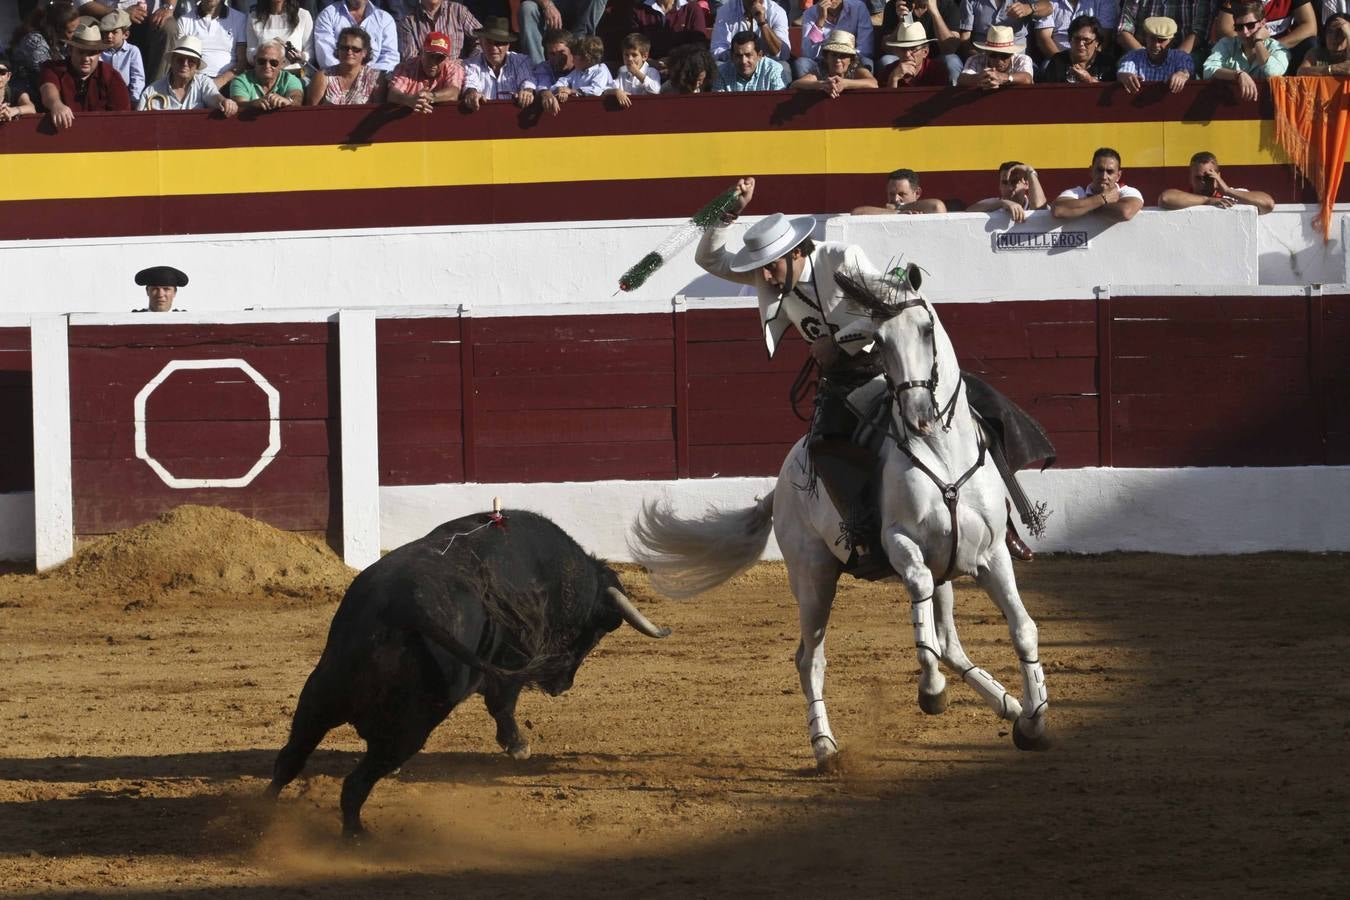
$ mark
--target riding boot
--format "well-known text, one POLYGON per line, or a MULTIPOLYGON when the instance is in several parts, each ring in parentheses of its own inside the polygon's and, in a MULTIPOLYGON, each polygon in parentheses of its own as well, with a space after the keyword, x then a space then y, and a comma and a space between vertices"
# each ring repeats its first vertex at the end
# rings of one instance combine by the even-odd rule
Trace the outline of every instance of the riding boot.
POLYGON ((813 466, 840 515, 844 539, 860 558, 871 552, 868 543, 872 529, 868 510, 863 498, 863 491, 871 476, 875 461, 870 452, 846 440, 835 438, 812 439, 809 449, 813 466))
POLYGON ((1012 557, 1017 560, 1027 562, 1034 560, 1035 554, 1021 539, 1013 522, 1011 514, 1011 501, 1007 501, 1008 514, 1005 539, 1007 546, 1012 557))

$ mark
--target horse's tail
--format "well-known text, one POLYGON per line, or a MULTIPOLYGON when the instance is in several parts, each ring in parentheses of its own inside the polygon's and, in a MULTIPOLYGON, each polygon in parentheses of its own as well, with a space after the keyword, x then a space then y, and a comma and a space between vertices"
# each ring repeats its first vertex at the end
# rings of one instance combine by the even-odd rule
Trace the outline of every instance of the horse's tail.
POLYGON ((744 571, 761 557, 772 529, 773 513, 773 491, 750 507, 727 511, 710 508, 703 517, 680 519, 667 504, 656 501, 646 502, 634 524, 629 546, 635 560, 649 570, 653 586, 667 596, 682 599, 692 597, 718 586, 744 571))

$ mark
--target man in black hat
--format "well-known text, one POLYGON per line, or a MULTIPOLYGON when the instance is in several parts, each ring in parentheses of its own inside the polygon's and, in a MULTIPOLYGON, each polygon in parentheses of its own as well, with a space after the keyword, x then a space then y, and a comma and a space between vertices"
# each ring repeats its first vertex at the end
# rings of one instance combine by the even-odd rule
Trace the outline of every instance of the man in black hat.
POLYGON ((145 287, 149 304, 148 308, 134 311, 166 312, 173 310, 177 289, 188 284, 188 276, 180 270, 169 266, 155 266, 139 271, 135 277, 135 284, 145 287))

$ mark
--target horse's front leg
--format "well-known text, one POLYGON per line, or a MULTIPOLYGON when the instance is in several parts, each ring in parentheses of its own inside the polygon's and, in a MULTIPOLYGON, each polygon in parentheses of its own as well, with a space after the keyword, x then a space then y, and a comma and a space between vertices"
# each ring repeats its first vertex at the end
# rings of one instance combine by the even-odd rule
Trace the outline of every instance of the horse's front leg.
POLYGON ((1004 615, 1008 625, 1012 642, 1019 659, 1023 686, 1021 714, 1013 721, 1014 744, 1022 750, 1046 750, 1051 743, 1047 725, 1048 697, 1043 668, 1039 660, 1037 626, 1025 609, 1017 589, 1010 556, 1005 546, 999 544, 988 565, 979 569, 976 576, 978 582, 989 594, 1004 615))
MULTIPOLYGON (((938 639, 943 662, 973 688, 998 716, 1013 723, 1020 716, 1022 708, 1018 700, 996 679, 986 671, 973 664, 967 655, 960 640, 954 617, 954 593, 951 583, 946 583, 935 590, 938 639)), ((925 712, 933 711, 924 707, 925 712)))
POLYGON ((891 530, 883 535, 883 545, 893 567, 900 576, 911 598, 911 617, 918 660, 921 669, 919 683, 919 706, 927 713, 941 712, 946 706, 946 680, 938 665, 942 652, 936 626, 937 618, 934 602, 934 580, 931 572, 925 563, 922 551, 916 543, 897 531, 891 530))
POLYGON ((822 545, 790 555, 785 552, 790 587, 798 604, 801 636, 795 659, 806 704, 806 712, 809 735, 818 770, 827 771, 834 765, 839 751, 838 744, 831 730, 823 694, 826 667, 825 636, 836 591, 840 568, 838 560, 822 545))

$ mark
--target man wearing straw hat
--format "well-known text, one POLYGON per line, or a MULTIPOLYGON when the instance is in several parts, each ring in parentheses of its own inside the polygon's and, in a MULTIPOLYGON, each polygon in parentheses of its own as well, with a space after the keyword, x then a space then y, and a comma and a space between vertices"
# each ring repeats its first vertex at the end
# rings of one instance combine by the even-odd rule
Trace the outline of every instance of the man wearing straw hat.
POLYGON ((185 35, 176 40, 169 57, 168 74, 148 86, 138 102, 138 110, 171 110, 218 109, 226 117, 235 116, 239 108, 234 100, 222 95, 214 80, 200 71, 203 59, 201 41, 197 36, 185 35))
MULTIPOLYGON (((728 226, 751 201, 756 179, 746 176, 737 182, 738 199, 723 221, 706 230, 696 250, 695 261, 710 274, 753 288, 758 296, 761 324, 769 357, 773 356, 790 325, 795 327, 808 344, 811 358, 820 368, 809 441, 812 464, 840 514, 842 536, 852 541, 864 570, 866 549, 858 544, 868 539, 864 522, 869 505, 863 494, 873 470, 874 454, 851 441, 858 420, 847 399, 852 392, 883 374, 874 345, 875 324, 867 314, 853 310, 833 278, 837 271, 862 279, 881 277, 859 247, 832 242, 816 243, 811 237, 816 221, 810 216, 790 218, 778 212, 766 217, 745 231, 742 248, 734 253, 726 249, 728 226)), ((1054 452, 1039 425, 999 393, 966 375, 969 399, 983 417, 996 421, 1004 438, 1000 449, 1012 463, 1010 473, 1033 459, 1053 458, 1054 452)), ((912 264, 884 277, 901 280, 900 290, 917 293, 921 274, 912 264)), ((1011 554, 1018 559, 1031 559, 1033 554, 1018 537, 1009 519, 1007 539, 1011 554)), ((799 383, 810 370, 804 367, 799 383)))
POLYGON ((969 57, 963 70, 957 81, 957 86, 974 87, 984 90, 996 90, 1012 84, 1031 84, 1034 79, 1034 67, 1030 57, 1023 52, 1025 46, 1016 40, 1014 30, 1007 26, 993 25, 988 30, 984 42, 976 41, 973 46, 979 51, 969 57))
POLYGON ((58 60, 49 60, 43 64, 39 79, 39 91, 42 105, 58 129, 69 129, 75 122, 75 111, 127 111, 132 108, 127 84, 112 66, 101 63, 101 55, 107 46, 97 23, 78 27, 68 42, 68 57, 58 60))
POLYGON ((885 46, 893 50, 898 60, 878 73, 878 82, 889 88, 906 87, 945 87, 949 85, 949 73, 946 66, 934 56, 932 45, 935 40, 928 35, 922 23, 916 21, 902 26, 886 41, 885 46))

